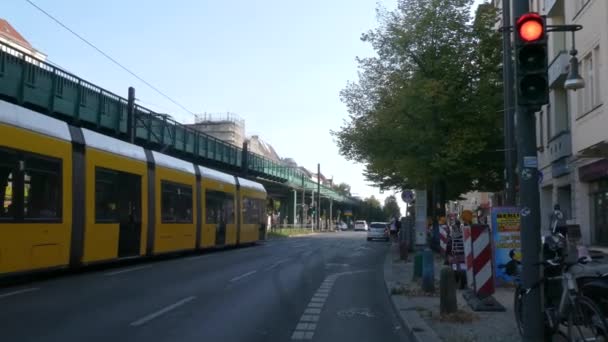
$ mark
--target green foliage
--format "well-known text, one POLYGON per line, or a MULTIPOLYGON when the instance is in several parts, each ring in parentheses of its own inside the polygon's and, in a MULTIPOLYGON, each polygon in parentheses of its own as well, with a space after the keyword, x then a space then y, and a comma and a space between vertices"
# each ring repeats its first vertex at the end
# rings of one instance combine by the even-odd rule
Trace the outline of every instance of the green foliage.
POLYGON ((353 213, 356 220, 366 220, 367 222, 378 221, 385 221, 386 219, 380 201, 372 195, 372 196, 364 199, 360 204, 353 209, 353 213))
POLYGON ((395 217, 399 218, 401 217, 401 213, 399 205, 396 200, 395 196, 390 196, 386 197, 384 202, 383 211, 385 219, 388 218, 395 218, 395 217))
POLYGON ((351 196, 351 186, 346 183, 340 183, 338 184, 333 186, 333 188, 335 191, 341 195, 349 197, 351 196))
POLYGON ((378 10, 380 27, 362 35, 362 40, 371 44, 377 53, 375 57, 358 59, 360 71, 358 82, 348 84, 340 95, 350 114, 349 118, 339 130, 331 133, 336 136, 340 153, 346 157, 366 164, 365 178, 382 188, 428 188, 431 183, 439 181, 447 185, 447 198, 453 198, 469 190, 495 190, 501 185, 502 154, 496 151, 501 148, 501 76, 498 67, 501 59, 500 37, 493 29, 496 12, 492 5, 480 5, 474 21, 470 22, 469 13, 472 0, 399 0, 396 11, 378 10))

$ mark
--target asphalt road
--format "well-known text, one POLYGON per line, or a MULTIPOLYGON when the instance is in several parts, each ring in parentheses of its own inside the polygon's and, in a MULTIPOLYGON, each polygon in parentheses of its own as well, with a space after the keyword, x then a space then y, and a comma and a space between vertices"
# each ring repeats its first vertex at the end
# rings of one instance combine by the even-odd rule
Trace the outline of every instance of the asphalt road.
POLYGON ((144 341, 303 341, 407 341, 405 334, 393 312, 383 281, 383 262, 389 245, 385 242, 367 242, 363 232, 341 232, 269 241, 256 246, 107 269, 35 282, 10 288, 0 288, 0 340, 20 342, 33 341, 127 341, 131 342, 144 341))

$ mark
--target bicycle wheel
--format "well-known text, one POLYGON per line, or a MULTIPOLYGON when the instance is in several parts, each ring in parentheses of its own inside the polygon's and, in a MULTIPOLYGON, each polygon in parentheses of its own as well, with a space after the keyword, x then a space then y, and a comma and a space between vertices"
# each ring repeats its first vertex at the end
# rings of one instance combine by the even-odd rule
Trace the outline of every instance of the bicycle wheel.
POLYGON ((518 329, 520 336, 523 336, 524 332, 523 331, 523 313, 522 311, 523 305, 524 289, 518 285, 515 290, 514 295, 514 311, 515 319, 518 329))
POLYGON ((582 295, 578 295, 575 300, 574 307, 569 311, 567 323, 568 334, 571 341, 595 341, 608 342, 608 324, 605 317, 595 303, 588 298, 582 295))

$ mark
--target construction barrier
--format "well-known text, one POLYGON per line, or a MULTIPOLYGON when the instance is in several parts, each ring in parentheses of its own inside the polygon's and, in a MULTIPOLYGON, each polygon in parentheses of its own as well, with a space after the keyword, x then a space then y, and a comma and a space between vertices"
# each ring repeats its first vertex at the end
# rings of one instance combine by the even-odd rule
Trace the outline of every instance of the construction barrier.
POLYGON ((464 225, 463 228, 464 246, 465 260, 466 268, 467 284, 470 288, 474 288, 473 262, 473 257, 471 237, 471 227, 468 225, 464 225))
POLYGON ((445 255, 447 247, 449 235, 449 227, 446 225, 441 225, 439 226, 440 234, 440 249, 441 255, 445 255))
POLYGON ((492 248, 490 236, 490 229, 488 225, 480 224, 475 224, 464 227, 465 243, 465 252, 467 268, 467 280, 468 284, 473 290, 478 297, 483 298, 491 295, 495 293, 494 277, 492 263, 492 248))

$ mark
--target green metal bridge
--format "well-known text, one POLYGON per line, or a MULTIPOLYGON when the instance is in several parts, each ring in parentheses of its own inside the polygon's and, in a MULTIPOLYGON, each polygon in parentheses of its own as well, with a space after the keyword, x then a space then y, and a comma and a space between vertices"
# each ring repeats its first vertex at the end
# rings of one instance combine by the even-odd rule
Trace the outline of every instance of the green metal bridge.
MULTIPOLYGON (((169 115, 157 113, 84 80, 68 72, 0 43, 0 98, 68 122, 73 125, 80 126, 152 149, 203 165, 216 168, 245 177, 261 179, 290 188, 317 191, 317 184, 304 175, 303 171, 296 168, 288 167, 259 155, 233 145, 174 121, 169 115)), ((356 204, 355 200, 341 195, 328 187, 321 185, 320 192, 322 196, 344 204, 356 204)))

